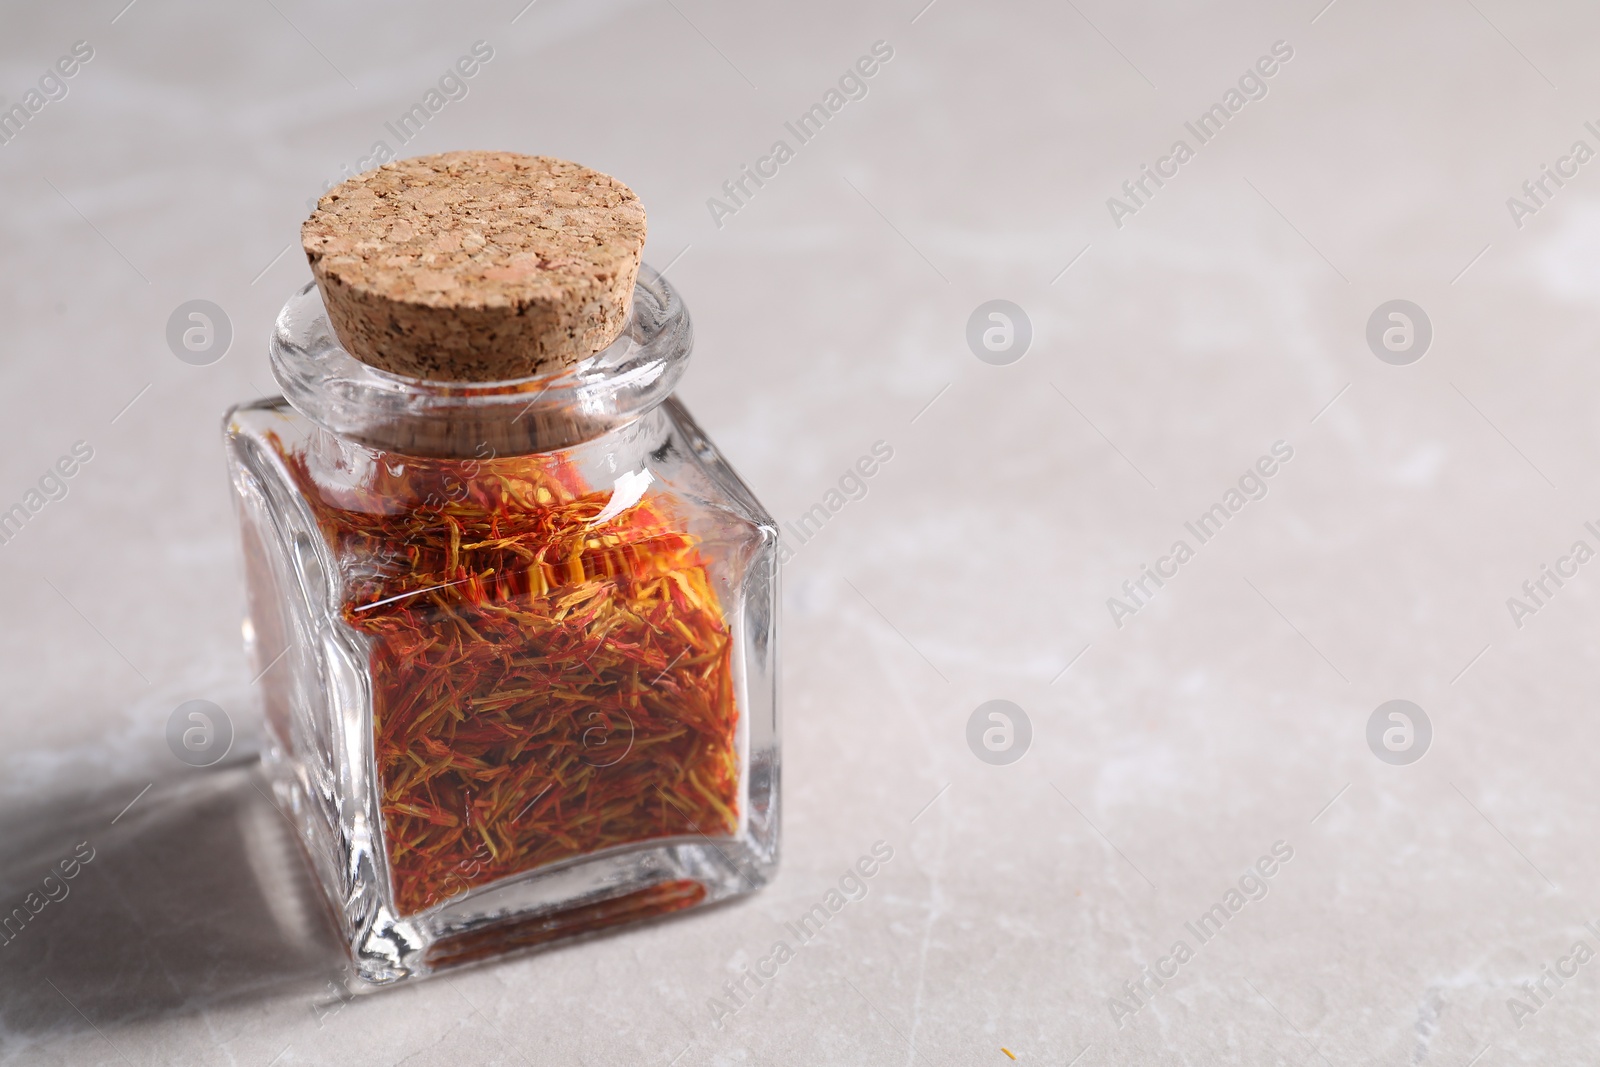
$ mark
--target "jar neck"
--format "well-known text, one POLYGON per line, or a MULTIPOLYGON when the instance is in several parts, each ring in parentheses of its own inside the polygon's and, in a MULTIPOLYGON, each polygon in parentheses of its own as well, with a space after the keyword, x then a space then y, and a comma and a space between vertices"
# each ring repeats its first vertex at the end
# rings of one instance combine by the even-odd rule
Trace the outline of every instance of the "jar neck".
POLYGON ((693 340, 688 312, 675 290, 651 267, 640 268, 628 321, 613 344, 574 366, 547 376, 496 382, 444 382, 403 377, 366 365, 344 350, 334 333, 317 287, 313 282, 289 299, 278 317, 270 345, 271 369, 288 402, 305 417, 331 433, 380 450, 420 456, 459 458, 536 453, 568 448, 626 426, 656 407, 669 395, 686 368, 693 340))

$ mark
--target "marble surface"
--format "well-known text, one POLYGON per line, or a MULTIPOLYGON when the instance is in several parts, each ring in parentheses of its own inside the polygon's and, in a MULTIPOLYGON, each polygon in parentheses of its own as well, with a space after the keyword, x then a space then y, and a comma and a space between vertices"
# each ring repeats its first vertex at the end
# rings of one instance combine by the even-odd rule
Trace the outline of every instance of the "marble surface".
POLYGON ((1352 1064, 1579 1063, 1600 1025, 1596 724, 1600 567, 1572 546, 1600 547, 1594 293, 1600 274, 1600 167, 1573 143, 1600 150, 1599 14, 1587 5, 1353 0, 1185 5, 900 0, 806 5, 480 0, 459 4, 97 0, 0 12, 0 90, 10 106, 81 40, 94 54, 0 151, 0 509, 20 501, 79 440, 94 452, 0 552, 0 911, 66 885, 0 952, 0 1064, 996 1064, 1352 1064), (309 274, 291 244, 310 197, 362 158, 477 40, 494 56, 402 151, 487 147, 560 154, 620 175, 651 210, 650 262, 670 268, 697 321, 698 351, 680 394, 777 517, 797 519, 879 440, 894 457, 784 568, 785 866, 773 887, 738 905, 353 1001, 335 992, 339 955, 250 759, 261 728, 239 637, 242 571, 217 430, 226 406, 269 389, 264 339, 276 308, 309 274), (894 852, 867 888, 719 1027, 710 1004, 879 840, 894 852), (178 763, 164 741, 171 711, 191 698, 217 702, 237 725, 234 756, 208 771, 178 763), (187 365, 166 344, 168 315, 192 298, 225 308, 235 339, 220 362, 187 365), (992 298, 1024 308, 1033 338, 1020 361, 982 362, 965 340, 969 315, 992 298), (968 719, 987 700, 1014 701, 1032 725, 1024 758, 993 766, 968 747, 968 719), (1433 336, 1420 361, 1384 362, 1366 340, 1369 317, 1397 298, 1422 308, 1433 336), (1432 732, 1421 760, 1389 763, 1367 741, 1375 709, 1397 698, 1424 710, 1432 732), (893 54, 806 144, 785 131, 881 40, 893 54), (795 143, 775 175, 720 211, 706 203, 783 138, 795 143), (1219 502, 1230 517, 1204 542, 1185 527, 1219 502), (83 845, 93 852, 68 884, 43 880, 83 845), (1186 127, 1220 103, 1228 122, 1203 141, 1186 127), (1170 576, 1113 611, 1148 563, 1170 576), (1258 482, 1247 473, 1279 443, 1293 455, 1258 482))

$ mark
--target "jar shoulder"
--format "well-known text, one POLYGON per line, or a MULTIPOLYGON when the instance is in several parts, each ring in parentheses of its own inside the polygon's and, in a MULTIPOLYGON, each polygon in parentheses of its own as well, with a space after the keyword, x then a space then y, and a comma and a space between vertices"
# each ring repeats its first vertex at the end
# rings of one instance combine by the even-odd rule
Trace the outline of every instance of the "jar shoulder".
POLYGON ((515 456, 497 455, 487 446, 471 459, 418 457, 380 450, 325 430, 277 396, 241 404, 228 411, 224 426, 234 481, 249 480, 263 487, 274 510, 293 510, 327 530, 330 518, 359 522, 419 524, 479 521, 500 513, 516 524, 549 508, 586 500, 592 512, 585 519, 601 532, 608 523, 625 523, 631 510, 645 505, 668 525, 712 551, 748 559, 777 543, 777 524, 736 470, 680 402, 674 398, 632 423, 568 449, 515 456))

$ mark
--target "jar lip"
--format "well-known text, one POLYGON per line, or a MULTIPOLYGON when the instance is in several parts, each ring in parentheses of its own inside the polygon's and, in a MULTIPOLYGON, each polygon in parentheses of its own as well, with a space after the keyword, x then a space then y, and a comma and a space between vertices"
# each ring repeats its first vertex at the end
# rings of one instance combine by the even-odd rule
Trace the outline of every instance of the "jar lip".
POLYGON ((270 345, 271 370, 287 401, 304 416, 329 431, 376 447, 428 455, 481 455, 484 444, 498 453, 545 451, 569 446, 632 422, 665 400, 685 371, 692 345, 692 329, 686 307, 675 290, 652 267, 641 265, 626 324, 613 344, 573 366, 542 376, 490 382, 437 381, 405 377, 364 364, 343 348, 333 330, 315 281, 289 298, 277 317, 270 345))

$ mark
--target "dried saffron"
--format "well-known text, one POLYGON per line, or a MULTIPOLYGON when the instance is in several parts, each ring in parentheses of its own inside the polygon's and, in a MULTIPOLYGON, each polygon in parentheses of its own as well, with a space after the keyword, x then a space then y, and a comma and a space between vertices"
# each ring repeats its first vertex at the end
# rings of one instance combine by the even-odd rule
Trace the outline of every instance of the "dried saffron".
POLYGON ((555 915, 511 920, 470 933, 441 939, 429 952, 429 962, 436 967, 472 962, 502 952, 508 947, 530 947, 595 931, 616 924, 664 915, 702 902, 707 894, 704 886, 692 881, 680 880, 659 885, 595 903, 570 908, 555 915))
POLYGON ((674 528, 663 503, 648 497, 599 523, 611 494, 584 490, 576 471, 536 456, 477 461, 435 460, 379 461, 371 484, 333 498, 320 491, 302 456, 283 456, 331 548, 341 578, 341 614, 347 625, 370 636, 376 762, 391 880, 400 915, 414 914, 475 886, 601 849, 675 835, 726 836, 738 827, 738 714, 733 695, 728 628, 693 538, 674 528))
POLYGON ((671 286, 640 262, 646 223, 636 196, 616 179, 562 160, 492 152, 456 152, 384 164, 329 191, 301 232, 315 282, 287 301, 271 341, 272 372, 285 395, 233 408, 225 432, 243 532, 250 616, 245 639, 261 683, 269 741, 263 760, 279 807, 295 824, 350 954, 354 988, 368 988, 749 894, 773 878, 778 860, 777 604, 780 551, 776 525, 672 394, 693 343, 687 312, 671 286))

